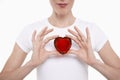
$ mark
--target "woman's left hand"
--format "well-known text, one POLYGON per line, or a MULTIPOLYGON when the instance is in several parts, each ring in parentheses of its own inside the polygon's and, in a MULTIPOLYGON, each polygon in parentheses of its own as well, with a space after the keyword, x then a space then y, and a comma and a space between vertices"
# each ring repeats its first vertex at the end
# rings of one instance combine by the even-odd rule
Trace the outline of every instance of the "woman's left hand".
POLYGON ((97 60, 95 57, 94 52, 92 48, 90 36, 90 33, 87 27, 86 29, 86 33, 87 37, 84 36, 80 30, 76 27, 74 27, 75 31, 68 29, 68 31, 74 36, 68 35, 66 36, 69 37, 73 40, 79 45, 80 49, 79 50, 75 50, 71 49, 70 48, 69 53, 73 53, 73 54, 77 55, 78 58, 83 61, 89 65, 93 65, 97 60))

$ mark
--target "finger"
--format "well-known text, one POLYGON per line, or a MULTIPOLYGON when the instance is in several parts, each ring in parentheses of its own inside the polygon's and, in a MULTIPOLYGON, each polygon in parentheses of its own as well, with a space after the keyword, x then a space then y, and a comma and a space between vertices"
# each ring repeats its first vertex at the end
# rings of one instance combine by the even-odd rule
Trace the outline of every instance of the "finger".
POLYGON ((69 29, 68 28, 68 32, 70 32, 70 33, 78 38, 78 40, 82 41, 81 38, 78 34, 77 32, 76 34, 76 32, 69 29))
POLYGON ((37 38, 39 38, 44 35, 47 29, 47 27, 44 28, 38 33, 37 38))
POLYGON ((90 33, 88 27, 86 29, 87 36, 87 40, 90 40, 90 33))
POLYGON ((50 55, 61 56, 63 55, 58 52, 59 51, 54 50, 53 51, 49 51, 48 54, 50 55))
POLYGON ((67 35, 65 36, 70 38, 79 45, 79 47, 83 48, 81 47, 83 47, 81 43, 77 38, 70 35, 67 35))
POLYGON ((77 50, 71 49, 68 51, 68 53, 78 55, 78 52, 75 51, 77 50))
POLYGON ((46 35, 54 30, 52 29, 47 29, 47 27, 43 29, 40 33, 39 35, 38 33, 38 38, 41 42, 44 38, 45 36, 46 35))
POLYGON ((68 29, 68 33, 69 32, 73 35, 77 37, 78 37, 78 34, 74 31, 70 29, 68 29))
POLYGON ((76 27, 74 27, 77 32, 78 32, 79 36, 81 36, 81 40, 82 38, 81 43, 84 48, 87 46, 86 40, 87 42, 87 40, 83 34, 78 28, 79 27, 74 26, 76 27))
POLYGON ((36 30, 35 30, 32 35, 32 42, 36 42, 35 41, 36 30))
POLYGON ((43 34, 46 35, 51 32, 53 31, 53 29, 49 29, 43 34))
POLYGON ((82 32, 78 29, 79 28, 75 26, 74 28, 77 32, 80 37, 81 37, 82 41, 85 41, 85 37, 82 32))
POLYGON ((47 37, 43 42, 42 46, 44 47, 49 41, 54 39, 58 37, 58 35, 54 35, 54 36, 47 37))
POLYGON ((38 41, 42 41, 44 37, 43 35, 44 35, 47 29, 47 27, 44 28, 38 33, 36 38, 38 41))
POLYGON ((45 35, 46 35, 53 31, 53 29, 49 29, 47 30, 46 30, 42 36, 41 36, 39 40, 42 41, 44 39, 45 35))

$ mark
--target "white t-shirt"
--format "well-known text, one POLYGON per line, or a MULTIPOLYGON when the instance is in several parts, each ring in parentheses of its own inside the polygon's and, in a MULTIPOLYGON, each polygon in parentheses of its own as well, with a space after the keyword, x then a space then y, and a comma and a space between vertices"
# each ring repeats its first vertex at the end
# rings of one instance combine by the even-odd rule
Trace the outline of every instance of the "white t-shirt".
MULTIPOLYGON (((54 28, 54 31, 48 34, 45 38, 52 35, 58 35, 62 37, 63 37, 67 34, 68 34, 72 35, 67 31, 67 29, 71 29, 74 30, 74 26, 77 26, 82 32, 86 37, 86 27, 88 27, 90 32, 92 45, 93 50, 97 52, 101 49, 106 42, 107 40, 107 38, 103 31, 94 24, 93 23, 89 23, 85 21, 83 21, 78 18, 77 18, 74 23, 70 26, 63 28, 59 28, 54 26, 49 23, 48 19, 45 19, 39 22, 34 23, 27 26, 25 28, 18 37, 16 41, 20 48, 27 53, 29 53, 32 49, 32 34, 34 30, 38 30, 36 31, 38 32, 42 31, 40 30, 47 26, 49 28, 54 28)), ((52 56, 46 60, 43 64, 37 67, 37 80, 88 80, 88 65, 83 62, 79 60, 78 60, 76 56, 72 54, 70 54, 60 57, 58 57, 52 56)), ((53 41, 55 40, 51 40, 50 42, 46 44, 45 49, 50 50, 55 50, 55 49, 53 41)), ((73 41, 72 40, 72 44, 71 48, 74 49, 80 49, 77 44, 73 41)))

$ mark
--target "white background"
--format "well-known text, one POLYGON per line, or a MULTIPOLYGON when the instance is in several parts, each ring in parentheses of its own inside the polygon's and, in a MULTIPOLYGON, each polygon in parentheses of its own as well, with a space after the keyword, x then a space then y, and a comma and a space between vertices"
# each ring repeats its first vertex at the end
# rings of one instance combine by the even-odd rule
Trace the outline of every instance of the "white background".
MULTIPOLYGON (((16 39, 19 34, 24 27, 25 26, 29 24, 45 18, 51 15, 52 10, 49 3, 49 0, 0 0, 0 71, 1 71, 6 61, 10 55, 11 53, 16 39)), ((100 26, 107 35, 113 48, 117 54, 119 57, 120 55, 120 35, 119 37, 120 31, 119 32, 120 22, 120 8, 119 10, 120 4, 119 6, 120 2, 119 0, 75 0, 75 3, 73 8, 73 12, 75 16, 87 21, 96 23, 99 27, 100 26)), ((100 73, 93 69, 94 68, 89 67, 89 80, 106 80, 100 73)), ((36 70, 34 70, 24 79, 27 80, 36 80, 36 70)), ((30 59, 31 54, 29 54, 25 62, 30 59)))

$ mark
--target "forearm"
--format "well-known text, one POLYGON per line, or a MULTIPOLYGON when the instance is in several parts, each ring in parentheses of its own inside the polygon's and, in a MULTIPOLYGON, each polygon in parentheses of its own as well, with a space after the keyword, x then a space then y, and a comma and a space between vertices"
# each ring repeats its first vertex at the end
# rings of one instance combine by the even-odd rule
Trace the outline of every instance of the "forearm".
POLYGON ((104 76, 109 80, 120 80, 120 69, 114 68, 103 63, 99 61, 98 60, 95 64, 91 65, 91 66, 97 70, 104 76))
POLYGON ((27 63, 23 66, 13 71, 7 72, 2 72, 0 75, 0 80, 23 80, 35 67, 33 65, 32 66, 30 62, 27 63))

